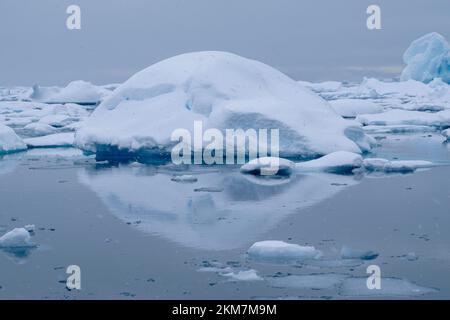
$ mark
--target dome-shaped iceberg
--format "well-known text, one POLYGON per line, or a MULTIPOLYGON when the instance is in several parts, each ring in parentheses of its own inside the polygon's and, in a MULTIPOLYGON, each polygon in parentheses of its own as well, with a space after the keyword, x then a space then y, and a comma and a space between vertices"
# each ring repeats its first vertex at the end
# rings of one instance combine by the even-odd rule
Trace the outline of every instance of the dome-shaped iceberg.
POLYGON ((158 155, 170 150, 175 144, 171 139, 173 130, 183 128, 193 133, 194 121, 202 121, 204 129, 216 128, 223 132, 227 129, 279 129, 280 155, 285 156, 314 157, 340 150, 344 150, 358 153, 370 149, 371 139, 355 124, 343 119, 333 111, 327 102, 282 73, 262 63, 225 52, 197 52, 176 56, 153 65, 136 74, 118 88, 102 102, 76 134, 76 143, 80 148, 100 154, 107 159, 119 153, 148 154, 148 150, 157 150, 158 155))

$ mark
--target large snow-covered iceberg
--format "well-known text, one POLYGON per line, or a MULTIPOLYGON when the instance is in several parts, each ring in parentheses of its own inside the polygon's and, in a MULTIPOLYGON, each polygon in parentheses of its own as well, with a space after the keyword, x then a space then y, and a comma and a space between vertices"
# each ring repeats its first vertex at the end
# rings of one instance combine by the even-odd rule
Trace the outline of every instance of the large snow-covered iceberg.
POLYGON ((401 78, 403 80, 413 79, 418 81, 429 82, 436 78, 441 78, 445 83, 450 83, 450 45, 443 36, 435 32, 426 35, 412 42, 411 44, 404 54, 403 59, 407 66, 405 68, 402 73, 401 78))
POLYGON ((161 152, 169 151, 175 143, 170 138, 174 129, 183 128, 193 133, 194 121, 202 121, 203 129, 216 128, 224 132, 225 129, 279 129, 280 143, 280 153, 289 156, 314 157, 336 151, 343 150, 360 153, 369 149, 371 141, 359 127, 339 117, 325 101, 280 72, 262 63, 225 52, 197 52, 176 56, 153 65, 135 75, 119 87, 101 103, 76 134, 76 143, 82 149, 108 155, 122 151, 142 154, 150 150, 161 152))
POLYGON ((8 153, 27 149, 27 147, 25 143, 20 139, 14 131, 14 130, 0 123, 0 154, 4 153, 8 153))

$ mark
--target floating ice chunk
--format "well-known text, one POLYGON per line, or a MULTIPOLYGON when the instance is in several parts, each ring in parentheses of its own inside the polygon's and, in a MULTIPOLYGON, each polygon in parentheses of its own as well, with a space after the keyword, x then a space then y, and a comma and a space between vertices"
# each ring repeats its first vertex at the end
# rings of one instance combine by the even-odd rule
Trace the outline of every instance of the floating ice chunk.
POLYGON ((281 158, 273 157, 263 157, 261 158, 254 159, 243 165, 240 169, 242 173, 271 176, 272 175, 283 175, 288 176, 292 173, 295 168, 295 163, 289 160, 281 158))
POLYGON ((84 157, 83 153, 81 150, 74 148, 63 148, 54 147, 50 148, 28 149, 26 153, 26 156, 32 158, 62 158, 66 159, 71 158, 80 158, 84 157))
POLYGON ((51 134, 56 132, 57 130, 56 128, 47 124, 38 122, 34 122, 34 123, 27 124, 23 129, 27 131, 29 134, 34 136, 41 135, 46 135, 51 134))
POLYGON ((175 176, 170 179, 175 182, 189 183, 193 183, 198 181, 198 180, 195 176, 189 175, 182 175, 178 176, 175 176))
POLYGON ((396 297, 397 296, 403 297, 423 295, 436 292, 439 290, 431 288, 422 287, 403 279, 391 278, 382 277, 381 282, 381 289, 368 289, 367 284, 368 277, 363 277, 361 278, 349 278, 344 280, 340 289, 340 295, 345 296, 363 297, 376 296, 396 297))
POLYGON ((34 224, 29 224, 31 225, 25 225, 24 228, 26 230, 30 233, 36 232, 35 231, 36 228, 34 224))
POLYGON ((342 281, 348 277, 347 275, 329 273, 331 274, 322 274, 300 275, 292 275, 280 277, 272 277, 267 280, 272 286, 282 288, 314 289, 315 290, 328 289, 336 287, 342 283, 342 281))
POLYGON ((389 173, 404 173, 413 172, 418 169, 429 168, 433 166, 433 162, 418 160, 405 160, 391 161, 386 159, 376 158, 368 158, 363 160, 363 164, 364 168, 368 171, 384 172, 389 173))
POLYGON ((425 126, 446 127, 450 126, 450 110, 446 110, 434 113, 421 112, 417 111, 407 111, 398 109, 394 109, 383 113, 366 115, 358 115, 355 119, 364 125, 412 125, 425 126))
POLYGON ((339 173, 343 173, 350 172, 356 168, 361 167, 363 160, 361 155, 350 152, 343 151, 339 151, 327 155, 315 160, 308 161, 304 162, 300 162, 295 164, 297 170, 303 172, 317 171, 321 171, 339 173))
POLYGON ((450 129, 447 129, 442 131, 442 135, 446 138, 446 141, 450 141, 450 129))
POLYGON ((370 134, 385 134, 389 133, 393 134, 408 133, 418 133, 431 132, 435 131, 435 128, 429 126, 417 125, 393 125, 381 126, 370 125, 363 127, 364 131, 370 134))
POLYGON ((69 116, 61 114, 52 114, 42 117, 39 121, 39 123, 42 123, 47 124, 54 127, 63 127, 73 121, 71 119, 69 116))
POLYGON ((405 68, 402 73, 401 78, 403 80, 413 79, 424 82, 429 82, 436 78, 441 78, 445 83, 450 83, 450 45, 443 36, 435 32, 432 32, 412 42, 411 44, 404 54, 403 59, 407 66, 405 68))
POLYGON ((337 113, 343 117, 349 118, 353 118, 360 114, 370 114, 381 113, 384 109, 372 101, 364 99, 340 99, 338 100, 329 101, 331 106, 337 113))
POLYGON ((14 130, 0 123, 0 154, 4 153, 8 153, 27 149, 27 147, 25 143, 20 139, 14 131, 14 130))
MULTIPOLYGON (((217 128, 224 134, 226 129, 254 129, 279 128, 280 146, 281 157, 292 156, 314 157, 340 150, 345 150, 358 153, 365 151, 368 146, 363 130, 338 116, 324 100, 280 72, 262 63, 224 52, 195 52, 181 55, 159 62, 138 73, 121 85, 100 104, 77 132, 76 143, 82 149, 103 154, 103 158, 114 157, 119 153, 139 153, 139 157, 157 148, 160 154, 164 151, 169 153, 175 144, 170 138, 175 129, 184 128, 193 135, 194 121, 202 121, 204 128, 217 128)), ((183 141, 189 145, 191 141, 183 141)))
POLYGON ((249 249, 247 253, 251 257, 260 260, 267 260, 281 262, 294 261, 298 261, 310 259, 315 259, 320 258, 322 254, 321 251, 317 250, 312 246, 301 246, 297 244, 291 244, 281 241, 268 240, 254 243, 249 249))
POLYGON ((59 133, 38 137, 24 139, 24 142, 30 147, 35 147, 33 148, 39 147, 43 148, 56 147, 69 147, 73 146, 74 140, 74 132, 67 132, 65 133, 59 133))
POLYGON ((372 260, 377 258, 379 254, 378 253, 371 250, 361 250, 353 249, 347 246, 343 246, 341 250, 341 258, 344 259, 355 259, 368 260, 372 260))
POLYGON ((61 103, 68 102, 84 104, 95 104, 112 92, 106 88, 94 85, 88 82, 79 80, 69 83, 65 88, 51 87, 44 87, 34 86, 33 91, 30 97, 33 100, 49 103, 61 103))
POLYGON ((228 277, 232 280, 237 281, 260 281, 264 279, 257 274, 256 270, 251 269, 249 270, 240 271, 236 272, 233 272, 221 274, 223 276, 228 277))
POLYGON ((24 228, 16 228, 8 232, 1 237, 0 238, 0 248, 14 248, 29 247, 33 247, 36 245, 31 242, 31 237, 29 232, 24 228))

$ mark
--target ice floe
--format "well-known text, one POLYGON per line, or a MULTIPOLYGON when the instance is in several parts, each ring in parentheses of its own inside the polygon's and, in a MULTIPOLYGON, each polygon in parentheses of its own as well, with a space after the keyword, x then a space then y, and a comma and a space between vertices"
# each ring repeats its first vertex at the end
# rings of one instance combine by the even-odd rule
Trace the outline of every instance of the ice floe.
POLYGON ((195 176, 191 175, 177 175, 171 178, 171 180, 175 182, 188 183, 193 183, 198 181, 198 180, 195 176))
POLYGON ((264 280, 258 274, 256 270, 251 269, 249 270, 245 270, 234 272, 224 273, 220 275, 230 278, 231 281, 259 281, 264 280))
POLYGON ((32 92, 29 97, 32 100, 48 103, 66 103, 66 102, 82 104, 95 104, 112 92, 104 87, 94 85, 85 81, 78 80, 71 82, 64 88, 56 87, 40 87, 35 85, 32 92))
POLYGON ((344 259, 355 259, 368 260, 372 260, 378 257, 379 254, 377 252, 370 250, 363 250, 351 248, 347 246, 343 246, 341 250, 341 258, 344 259))
POLYGON ((412 125, 423 126, 446 127, 450 127, 450 110, 446 110, 434 113, 421 112, 417 111, 409 111, 394 109, 383 113, 364 115, 358 115, 355 119, 365 125, 412 125))
POLYGON ((24 139, 24 141, 28 147, 34 147, 32 148, 42 147, 46 148, 53 147, 69 147, 73 146, 74 140, 74 132, 65 132, 63 133, 57 133, 49 135, 38 137, 24 139))
POLYGON ((27 147, 25 143, 18 136, 14 131, 14 130, 0 123, 0 154, 7 153, 24 150, 28 148, 27 147))
POLYGON ((264 157, 260 158, 254 159, 241 166, 241 172, 244 173, 258 175, 285 175, 287 176, 291 174, 295 168, 295 163, 289 160, 281 158, 273 157, 264 157))
POLYGON ((424 295, 436 292, 438 290, 431 288, 422 287, 404 279, 381 277, 381 289, 368 289, 367 285, 368 277, 357 278, 353 277, 344 280, 338 293, 343 296, 362 297, 382 296, 389 297, 404 297, 424 295))
POLYGON ((303 246, 296 244, 292 244, 281 241, 273 240, 267 240, 254 243, 248 250, 247 252, 250 257, 260 260, 279 261, 277 262, 290 261, 299 261, 311 259, 317 259, 321 257, 322 253, 318 250, 311 246, 303 246))
POLYGON ((370 100, 362 99, 340 99, 338 100, 333 100, 329 102, 331 106, 337 113, 343 117, 348 118, 353 118, 360 114, 368 114, 381 113, 383 110, 383 108, 370 100))
POLYGON ((404 173, 413 172, 418 169, 432 168, 435 165, 429 161, 417 160, 401 160, 391 161, 386 159, 376 158, 368 158, 363 160, 363 165, 365 170, 373 172, 398 173, 404 173))
POLYGON ((275 287, 284 288, 309 289, 317 290, 335 288, 341 284, 343 280, 349 277, 348 275, 331 273, 329 274, 322 274, 300 275, 290 275, 286 276, 272 277, 267 279, 270 285, 275 287))
POLYGON ((45 123, 35 122, 26 125, 23 129, 24 130, 31 136, 36 136, 47 135, 55 133, 57 130, 56 128, 45 123))
POLYGON ((120 151, 127 152, 141 152, 157 148, 161 152, 161 148, 167 151, 176 144, 170 139, 174 129, 183 128, 193 133, 194 121, 202 121, 204 128, 216 128, 220 130, 241 128, 246 129, 278 128, 280 132, 280 155, 296 155, 304 157, 313 157, 341 150, 345 150, 359 153, 370 148, 367 138, 360 128, 338 116, 324 100, 280 72, 260 62, 243 58, 233 54, 221 52, 197 52, 177 56, 160 62, 136 74, 118 88, 99 105, 92 115, 76 133, 76 142, 79 147, 89 151, 116 154, 120 151))
POLYGON ((30 233, 24 228, 16 228, 6 233, 6 234, 0 237, 0 248, 16 248, 33 247, 37 246, 33 243, 32 244, 30 233))
POLYGON ((407 66, 403 71, 401 77, 402 80, 412 79, 425 82, 429 82, 436 78, 440 78, 445 82, 450 83, 450 45, 443 36, 435 32, 427 34, 412 42, 411 44, 404 54, 403 59, 407 66))
POLYGON ((324 156, 318 159, 308 161, 304 162, 299 162, 295 164, 296 170, 302 172, 309 172, 318 171, 340 173, 349 173, 356 168, 362 167, 363 159, 361 155, 350 152, 343 151, 339 151, 324 156))
POLYGON ((445 137, 446 141, 450 141, 450 129, 447 129, 442 131, 442 135, 445 137))

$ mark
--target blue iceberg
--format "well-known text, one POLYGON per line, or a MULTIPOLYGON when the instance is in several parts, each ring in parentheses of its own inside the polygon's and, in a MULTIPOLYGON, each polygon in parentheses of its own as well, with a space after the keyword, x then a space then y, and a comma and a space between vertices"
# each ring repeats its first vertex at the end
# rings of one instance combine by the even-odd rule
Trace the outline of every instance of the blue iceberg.
POLYGON ((441 78, 445 83, 450 83, 450 45, 443 36, 435 32, 426 35, 412 42, 411 44, 404 54, 403 59, 406 65, 407 65, 403 71, 400 79, 403 81, 411 79, 427 83, 436 78, 441 78))

